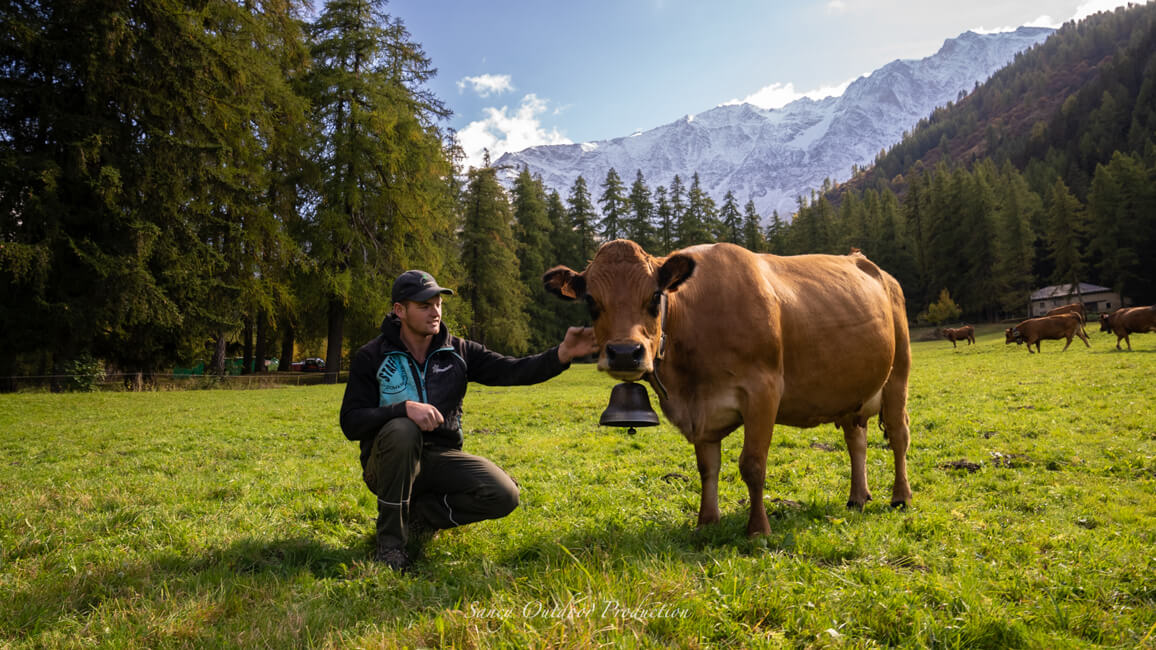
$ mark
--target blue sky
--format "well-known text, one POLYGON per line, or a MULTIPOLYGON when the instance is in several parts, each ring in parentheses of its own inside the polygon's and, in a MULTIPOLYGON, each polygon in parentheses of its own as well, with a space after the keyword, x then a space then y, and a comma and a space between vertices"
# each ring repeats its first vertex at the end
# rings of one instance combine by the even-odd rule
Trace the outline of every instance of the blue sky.
POLYGON ((537 145, 604 140, 655 127, 729 102, 748 101, 771 109, 805 94, 818 97, 839 93, 851 81, 896 59, 917 59, 933 54, 945 40, 968 30, 1001 31, 1023 25, 1058 26, 1068 20, 1125 4, 1114 0, 676 0, 390 0, 386 12, 400 19, 439 71, 428 87, 455 113, 447 125, 457 130, 470 164, 479 165, 483 147, 493 156, 537 145))

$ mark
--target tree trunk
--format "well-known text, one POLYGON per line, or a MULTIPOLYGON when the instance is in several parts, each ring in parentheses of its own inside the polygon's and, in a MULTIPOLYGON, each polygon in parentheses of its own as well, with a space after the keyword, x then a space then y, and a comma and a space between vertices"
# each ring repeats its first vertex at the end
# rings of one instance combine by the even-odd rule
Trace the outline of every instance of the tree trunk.
POLYGON ((342 301, 338 298, 330 298, 328 310, 328 336, 326 358, 326 366, 325 383, 337 383, 341 363, 343 344, 343 331, 346 308, 342 301))
POLYGON ((205 367, 205 375, 214 375, 222 377, 226 374, 225 365, 225 358, 227 346, 225 335, 223 331, 219 331, 216 336, 214 353, 210 363, 205 367))
POLYGON ((267 316, 266 311, 262 310, 258 312, 256 327, 256 336, 254 356, 255 356, 255 366, 254 371, 257 373, 265 373, 267 370, 265 363, 267 356, 267 316))
POLYGON ((295 344, 295 336, 293 327, 286 318, 282 335, 281 350, 278 369, 281 372, 287 372, 292 370, 293 355, 295 344))
POLYGON ((241 375, 245 375, 250 374, 253 370, 253 343, 252 339, 253 331, 253 318, 247 314, 244 321, 243 334, 243 349, 241 375))

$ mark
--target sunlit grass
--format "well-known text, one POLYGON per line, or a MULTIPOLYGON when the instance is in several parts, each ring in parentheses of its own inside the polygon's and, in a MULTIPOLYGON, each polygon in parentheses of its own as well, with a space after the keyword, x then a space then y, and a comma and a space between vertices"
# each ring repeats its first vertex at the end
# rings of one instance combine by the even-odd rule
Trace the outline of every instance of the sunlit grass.
POLYGON ((583 365, 539 387, 471 388, 466 407, 467 450, 493 458, 521 484, 521 506, 510 517, 441 533, 414 575, 397 575, 370 562, 374 501, 360 480, 356 447, 336 427, 342 386, 246 391, 2 395, 0 408, 0 647, 585 647, 595 645, 702 647, 1150 647, 1156 639, 1156 336, 1135 336, 1133 353, 1115 352, 1111 335, 1092 333, 1092 348, 1045 341, 1042 356, 1003 343, 1002 329, 982 327, 976 346, 917 340, 911 390, 913 507, 903 512, 886 508, 892 473, 891 454, 873 423, 867 469, 876 499, 862 513, 845 510, 850 475, 841 433, 831 427, 776 430, 768 461, 766 502, 773 532, 763 539, 744 538, 748 494, 737 473, 741 431, 724 442, 720 525, 696 532, 699 485, 692 447, 665 421, 634 436, 595 424, 614 382, 583 365))

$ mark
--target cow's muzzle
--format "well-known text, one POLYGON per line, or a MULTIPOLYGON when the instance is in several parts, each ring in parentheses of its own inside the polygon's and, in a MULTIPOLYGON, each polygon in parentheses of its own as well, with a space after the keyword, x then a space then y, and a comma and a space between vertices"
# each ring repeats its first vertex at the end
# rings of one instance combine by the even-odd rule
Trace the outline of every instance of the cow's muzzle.
POLYGON ((606 345, 605 350, 607 369, 611 372, 634 372, 646 370, 646 355, 644 347, 641 343, 616 343, 606 345))

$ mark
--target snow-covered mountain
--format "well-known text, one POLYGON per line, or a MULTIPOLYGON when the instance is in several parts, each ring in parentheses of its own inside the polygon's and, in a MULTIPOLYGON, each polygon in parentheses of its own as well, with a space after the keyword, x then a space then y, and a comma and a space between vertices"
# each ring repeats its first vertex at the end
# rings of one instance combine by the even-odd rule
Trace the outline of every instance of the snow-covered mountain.
POLYGON ((579 174, 585 178, 594 199, 601 194, 600 186, 612 166, 628 188, 640 169, 649 187, 668 186, 676 173, 688 187, 693 173, 698 171, 701 186, 719 205, 727 191, 733 191, 740 205, 752 199, 765 219, 774 210, 787 219, 796 209, 796 196, 807 196, 828 178, 837 183, 850 177, 853 165, 868 166, 879 152, 891 146, 936 108, 957 99, 1013 60, 1016 54, 1045 40, 1055 30, 1048 28, 1022 27, 1012 32, 980 34, 969 31, 946 41, 936 54, 920 60, 896 60, 850 84, 843 95, 820 100, 800 99, 778 109, 765 110, 749 104, 725 105, 635 135, 591 143, 539 146, 500 156, 495 166, 506 167, 502 177, 509 182, 524 165, 541 176, 545 185, 565 197, 579 174))

